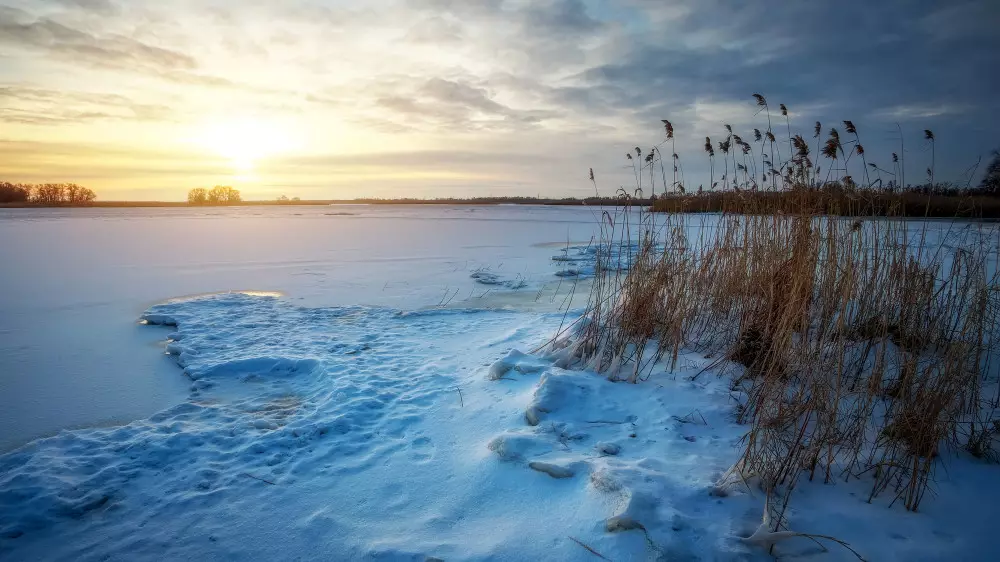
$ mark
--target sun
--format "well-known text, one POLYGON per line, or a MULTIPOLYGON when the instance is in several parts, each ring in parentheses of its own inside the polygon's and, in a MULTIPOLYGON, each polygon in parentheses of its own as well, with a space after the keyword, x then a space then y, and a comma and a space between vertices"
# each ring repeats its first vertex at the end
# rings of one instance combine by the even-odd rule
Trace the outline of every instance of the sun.
POLYGON ((290 150, 293 145, 293 138, 288 128, 275 121, 249 117, 240 117, 213 121, 202 125, 197 135, 197 143, 203 147, 228 160, 234 172, 243 175, 252 173, 260 159, 272 156, 290 150))

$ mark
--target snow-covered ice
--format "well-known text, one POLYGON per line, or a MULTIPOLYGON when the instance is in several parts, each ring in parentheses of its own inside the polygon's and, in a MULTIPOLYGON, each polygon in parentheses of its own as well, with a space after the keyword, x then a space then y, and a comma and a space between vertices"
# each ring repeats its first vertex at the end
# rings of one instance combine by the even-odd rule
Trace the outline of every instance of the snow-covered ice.
MULTIPOLYGON (((104 269, 100 274, 79 273, 82 286, 62 299, 84 301, 101 291, 87 284, 114 271, 126 277, 109 288, 130 306, 158 291, 140 313, 142 326, 113 305, 82 306, 98 342, 125 347, 110 324, 121 323, 163 345, 140 345, 141 352, 168 362, 177 384, 176 403, 123 425, 60 432, 0 456, 0 560, 599 560, 855 560, 854 554, 835 544, 798 537, 780 541, 771 555, 760 541, 747 541, 760 526, 765 498, 751 487, 716 485, 736 459, 744 428, 734 423, 731 384, 708 371, 691 381, 715 360, 682 351, 674 373, 660 368, 641 384, 613 383, 592 372, 562 369, 560 356, 536 351, 574 316, 558 310, 559 298, 538 305, 535 291, 567 265, 551 256, 583 255, 590 222, 578 211, 544 210, 537 220, 499 220, 480 238, 497 237, 502 248, 483 249, 466 234, 454 257, 424 255, 443 241, 434 234, 425 246, 383 246, 382 251, 427 258, 433 266, 322 255, 325 242, 306 241, 316 258, 287 266, 267 261, 281 255, 281 243, 261 235, 262 259, 235 242, 264 228, 290 229, 300 236, 329 236, 328 219, 379 223, 376 216, 248 217, 238 214, 216 224, 197 216, 180 221, 198 233, 171 230, 164 238, 192 244, 157 265, 147 255, 143 274, 113 265, 137 254, 102 259, 98 251, 80 250, 104 269), (226 239, 233 260, 221 266, 222 249, 197 258, 188 275, 173 273, 207 228, 226 239), (525 278, 529 289, 496 288, 499 298, 483 297, 477 270, 525 278), (408 290, 384 292, 370 283, 351 293, 349 280, 357 274, 412 284, 408 290), (171 300, 164 297, 237 288, 272 290, 282 294, 230 292, 171 300), (462 294, 442 307, 444 287, 462 294), (560 238, 579 249, 553 252, 560 238), (295 273, 319 273, 300 283, 295 273)), ((995 555, 992 528, 1000 503, 996 467, 948 450, 935 485, 936 494, 914 514, 880 500, 867 505, 867 483, 801 484, 789 511, 793 530, 843 539, 868 560, 989 560, 995 555)), ((54 327, 62 316, 20 279, 5 278, 4 308, 40 314, 54 327)), ((28 335, 72 350, 86 369, 96 366, 64 327, 28 330, 28 335)), ((114 216, 96 221, 95 230, 121 235, 114 216)), ((39 359, 29 352, 3 367, 18 369, 39 359)), ((57 264, 12 256, 41 271, 57 264)), ((532 211, 505 208, 494 217, 532 211)))
POLYGON ((453 306, 500 304, 523 308, 534 303, 539 288, 561 268, 550 259, 568 241, 585 242, 594 234, 594 210, 584 208, 539 207, 351 206, 300 207, 72 209, 0 209, 0 384, 0 452, 64 428, 118 424, 151 415, 185 398, 185 386, 169 360, 149 350, 161 347, 166 331, 143 329, 134 322, 148 306, 169 298, 234 290, 276 291, 297 303, 317 305, 381 305, 410 310, 446 302, 453 306), (493 273, 506 283, 517 279, 520 291, 507 291, 511 287, 482 285, 469 276, 478 271, 493 273))
MULTIPOLYGON (((504 399, 509 391, 486 380, 487 365, 509 348, 536 343, 557 326, 561 316, 498 311, 444 310, 410 312, 364 307, 303 308, 278 298, 231 294, 154 306, 144 317, 149 321, 177 327, 169 348, 191 380, 190 398, 183 404, 120 428, 69 432, 33 443, 0 459, 3 551, 18 559, 142 558, 253 559, 292 559, 306 552, 322 552, 327 559, 486 558, 499 555, 518 560, 549 542, 553 528, 585 536, 590 522, 569 515, 578 512, 578 497, 552 497, 545 480, 524 484, 518 472, 503 473, 486 446, 493 432, 521 416, 519 404, 504 399), (530 506, 537 516, 526 517, 519 512, 530 506)), ((579 547, 572 543, 563 547, 568 557, 579 547)))

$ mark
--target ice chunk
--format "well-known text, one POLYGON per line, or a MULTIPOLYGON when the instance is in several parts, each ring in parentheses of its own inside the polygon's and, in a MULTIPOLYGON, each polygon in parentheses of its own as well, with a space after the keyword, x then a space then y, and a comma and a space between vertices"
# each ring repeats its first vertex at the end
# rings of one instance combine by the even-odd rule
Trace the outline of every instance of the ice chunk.
POLYGON ((279 357, 255 357, 187 368, 186 373, 195 380, 207 377, 236 376, 244 380, 256 376, 291 376, 303 373, 314 373, 321 369, 321 363, 314 359, 294 359, 279 357))
POLYGON ((547 368, 550 364, 546 361, 530 355, 521 352, 515 349, 511 349, 506 356, 498 360, 491 365, 487 377, 490 380, 498 380, 508 373, 513 371, 526 374, 539 372, 547 368))
POLYGON ((492 451, 501 459, 507 461, 519 460, 530 455, 551 450, 551 445, 537 435, 508 431, 496 437, 489 442, 487 446, 492 451))
POLYGON ((640 522, 630 517, 622 515, 624 516, 615 516, 608 519, 606 521, 605 527, 608 532, 620 532, 632 530, 644 530, 645 528, 640 522))
POLYGON ((575 475, 574 470, 568 466, 563 466, 558 464, 539 461, 533 461, 528 464, 530 469, 545 473, 554 478, 560 479, 565 478, 569 478, 575 475))
POLYGON ((601 441, 603 442, 599 442, 595 445, 595 449, 602 454, 614 456, 619 454, 620 450, 620 446, 615 443, 601 441))
POLYGON ((545 414, 553 412, 564 406, 572 404, 582 404, 592 392, 593 376, 585 373, 565 371, 549 371, 543 374, 534 392, 533 398, 527 407, 525 417, 529 425, 538 425, 545 414))

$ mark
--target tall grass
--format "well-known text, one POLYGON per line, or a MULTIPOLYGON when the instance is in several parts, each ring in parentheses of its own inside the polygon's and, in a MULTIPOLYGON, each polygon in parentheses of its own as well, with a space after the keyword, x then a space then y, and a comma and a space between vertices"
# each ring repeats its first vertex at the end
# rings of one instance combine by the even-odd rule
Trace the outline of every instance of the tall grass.
MULTIPOLYGON (((773 199, 746 196, 736 180, 719 216, 685 214, 686 209, 660 208, 656 214, 631 206, 625 193, 619 210, 603 214, 597 272, 587 310, 570 337, 558 338, 552 346, 564 365, 588 367, 619 381, 639 382, 659 368, 675 369, 681 350, 696 350, 716 358, 711 369, 731 378, 737 421, 747 424, 740 459, 720 484, 757 480, 770 499, 770 519, 781 527, 793 490, 804 479, 825 481, 861 479, 869 486, 869 502, 881 497, 915 511, 926 496, 942 450, 960 448, 980 457, 994 457, 998 396, 984 389, 995 382, 1000 303, 998 276, 999 237, 991 225, 982 222, 920 221, 871 217, 901 213, 892 207, 875 214, 871 205, 847 198, 834 214, 809 186, 816 178, 805 141, 790 135, 788 146, 799 150, 780 166, 787 181, 779 185, 772 165, 767 187, 783 185, 778 208, 773 199)), ((759 138, 765 166, 781 151, 770 130, 759 138)), ((840 139, 828 140, 828 152, 846 172, 848 157, 840 139)))
POLYGON ((669 194, 652 201, 652 210, 667 213, 796 213, 807 212, 818 215, 946 218, 1000 218, 1000 198, 993 195, 963 193, 958 190, 947 192, 898 191, 894 192, 852 188, 846 188, 838 183, 818 188, 805 189, 801 194, 793 195, 791 191, 713 191, 695 195, 669 194))

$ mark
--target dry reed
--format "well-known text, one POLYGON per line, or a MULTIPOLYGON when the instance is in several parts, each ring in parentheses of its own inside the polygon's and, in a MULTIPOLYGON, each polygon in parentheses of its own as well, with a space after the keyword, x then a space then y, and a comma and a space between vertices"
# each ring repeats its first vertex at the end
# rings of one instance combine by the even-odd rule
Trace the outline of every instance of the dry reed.
MULTIPOLYGON (((755 480, 770 498, 771 519, 780 529, 795 486, 802 480, 864 479, 870 487, 869 502, 880 496, 916 511, 927 493, 942 449, 960 447, 979 457, 996 458, 994 439, 1000 428, 995 414, 999 397, 985 389, 995 383, 998 327, 998 235, 988 223, 874 218, 870 215, 901 215, 899 207, 874 211, 863 195, 819 204, 815 191, 807 187, 819 174, 808 159, 808 145, 788 127, 788 161, 768 167, 779 149, 768 126, 766 134, 754 133, 767 182, 783 186, 780 209, 758 197, 743 196, 734 189, 753 189, 755 182, 739 160, 732 168, 745 173, 742 185, 734 178, 721 216, 709 216, 670 212, 652 213, 630 204, 631 196, 622 192, 622 207, 603 214, 596 275, 587 311, 569 337, 557 338, 551 347, 564 365, 593 369, 616 381, 639 382, 659 368, 675 369, 680 350, 695 350, 718 357, 717 372, 731 377, 738 401, 736 418, 748 426, 739 461, 721 483, 755 480)), ((849 149, 833 130, 826 146, 830 161, 847 173, 851 154, 864 155, 863 149, 849 149)), ((705 143, 714 181, 716 152, 708 138, 705 143)), ((723 143, 722 158, 746 154, 723 143)), ((846 130, 858 140, 856 125, 848 120, 846 130)), ((726 143, 746 144, 730 131, 726 143)), ((763 97, 757 96, 762 112, 767 107, 763 97)))

